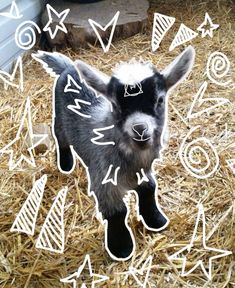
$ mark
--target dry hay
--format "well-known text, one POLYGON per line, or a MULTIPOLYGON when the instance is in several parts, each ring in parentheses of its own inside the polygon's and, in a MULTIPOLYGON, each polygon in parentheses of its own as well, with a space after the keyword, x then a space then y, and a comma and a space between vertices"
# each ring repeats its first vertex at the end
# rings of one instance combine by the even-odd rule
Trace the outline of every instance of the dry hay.
MULTIPOLYGON (((152 8, 150 12, 157 12, 176 17, 176 23, 163 40, 160 48, 154 54, 150 50, 151 32, 115 42, 108 53, 104 55, 101 48, 92 46, 90 50, 83 50, 76 54, 68 49, 64 53, 74 59, 80 58, 108 73, 116 62, 140 56, 153 62, 160 69, 170 62, 183 48, 183 45, 169 53, 168 48, 181 22, 193 29, 197 28, 204 18, 204 12, 208 12, 220 27, 214 34, 213 38, 196 38, 192 42, 196 50, 196 63, 190 76, 171 94, 169 109, 170 143, 164 154, 163 162, 155 165, 158 176, 160 204, 170 219, 170 225, 162 233, 149 233, 133 216, 130 221, 136 240, 136 253, 130 261, 118 263, 112 260, 104 250, 104 230, 95 217, 94 201, 86 195, 87 182, 84 171, 79 163, 73 174, 65 176, 58 171, 55 160, 55 147, 43 154, 35 155, 37 167, 8 171, 8 156, 1 157, 0 168, 0 287, 66 287, 58 280, 76 271, 83 261, 85 254, 90 254, 94 273, 106 274, 110 279, 106 284, 102 283, 99 287, 139 287, 131 276, 124 282, 124 276, 115 273, 127 271, 129 266, 145 260, 149 254, 154 256, 147 287, 235 287, 234 256, 232 255, 215 260, 213 264, 213 280, 209 281, 199 267, 187 277, 180 277, 182 264, 178 262, 171 263, 167 257, 180 249, 190 241, 198 211, 196 206, 199 200, 203 203, 207 221, 206 228, 208 239, 207 246, 234 251, 235 237, 234 233, 235 207, 234 196, 235 190, 235 178, 226 163, 226 159, 234 158, 235 138, 235 114, 234 91, 209 83, 206 96, 224 97, 231 101, 230 105, 225 105, 190 121, 185 120, 189 108, 193 98, 203 81, 207 79, 205 72, 206 63, 210 53, 218 50, 226 54, 231 61, 234 76, 234 7, 231 1, 165 1, 151 1, 152 8), (189 175, 180 162, 178 153, 180 145, 190 128, 202 124, 201 134, 211 140, 219 155, 220 167, 213 176, 205 180, 200 180, 189 175), (35 242, 46 215, 58 191, 66 185, 70 188, 66 202, 65 217, 66 237, 64 254, 60 255, 35 249, 35 242), (45 173, 49 176, 36 225, 36 231, 34 236, 10 232, 10 228, 34 181, 45 173)), ((21 93, 11 87, 5 92, 1 86, 0 111, 0 147, 3 147, 15 137, 26 97, 30 95, 33 124, 44 123, 51 125, 51 95, 53 80, 45 72, 42 67, 29 56, 24 59, 25 92, 21 93)), ((198 255, 194 254, 187 263, 187 269, 192 268, 198 255)), ((206 255, 201 255, 202 259, 207 260, 206 255)))

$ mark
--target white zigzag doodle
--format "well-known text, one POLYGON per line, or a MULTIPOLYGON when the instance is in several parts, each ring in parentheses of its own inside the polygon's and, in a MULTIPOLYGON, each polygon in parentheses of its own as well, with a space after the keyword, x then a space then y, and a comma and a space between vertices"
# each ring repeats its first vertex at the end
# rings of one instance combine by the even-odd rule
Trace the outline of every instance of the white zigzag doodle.
MULTIPOLYGON (((181 249, 179 251, 168 257, 169 260, 179 260, 183 261, 181 276, 186 276, 193 272, 198 266, 201 266, 201 268, 206 276, 209 280, 212 280, 212 261, 218 258, 220 258, 232 254, 232 252, 224 250, 208 247, 206 244, 206 220, 204 210, 204 208, 202 204, 198 204, 198 213, 196 222, 193 234, 190 243, 181 249), (198 230, 200 219, 202 223, 202 238, 201 243, 203 247, 204 250, 211 252, 211 251, 216 252, 217 252, 217 255, 215 256, 210 257, 208 262, 208 273, 203 262, 203 260, 198 260, 196 264, 190 269, 187 272, 186 269, 187 259, 187 255, 181 257, 180 254, 184 253, 182 252, 187 252, 187 254, 194 253, 196 248, 194 249, 192 248, 198 244, 197 237, 198 230)), ((202 255, 205 255, 205 252, 203 251, 202 255)))
POLYGON ((170 46, 169 51, 171 51, 178 46, 187 42, 193 39, 198 36, 198 33, 194 31, 185 25, 183 24, 181 24, 179 29, 177 33, 170 46))
POLYGON ((159 48, 160 44, 163 39, 165 35, 168 31, 173 25, 175 21, 175 18, 158 13, 154 13, 153 27, 152 36, 152 40, 151 42, 152 46, 152 50, 153 52, 157 50, 159 48))
POLYGON ((66 187, 59 191, 49 211, 45 221, 42 227, 36 243, 36 248, 48 250, 52 252, 61 253, 63 253, 64 249, 64 209, 66 197, 68 189, 68 187, 66 187))
POLYGON ((141 168, 141 176, 139 172, 136 172, 137 177, 138 185, 141 185, 145 180, 145 182, 149 182, 149 180, 146 174, 145 173, 143 168, 141 168))
POLYGON ((104 28, 98 23, 91 19, 88 20, 96 35, 105 53, 109 51, 113 37, 116 25, 119 17, 120 11, 117 11, 113 18, 111 20, 104 28), (108 43, 106 46, 104 43, 96 27, 97 27, 103 31, 106 31, 112 24, 112 27, 108 42, 108 43))
POLYGON ((74 99, 75 105, 68 105, 67 108, 80 116, 86 118, 91 118, 91 115, 89 115, 82 113, 79 111, 81 108, 80 104, 78 103, 81 103, 87 105, 91 105, 91 102, 90 102, 83 100, 79 99, 75 99, 75 101, 74 99))
POLYGON ((44 192, 45 187, 47 180, 47 175, 43 175, 40 179, 35 182, 32 189, 23 205, 18 214, 10 230, 11 232, 15 231, 16 232, 20 232, 25 233, 29 235, 33 235, 35 230, 36 220, 42 199, 44 192))
POLYGON ((64 22, 65 19, 70 11, 70 9, 66 9, 59 13, 49 4, 46 5, 49 20, 43 29, 44 33, 48 31, 51 38, 52 39, 54 39, 55 38, 58 31, 59 30, 65 33, 67 33, 68 32, 66 27, 63 22, 64 22), (52 14, 53 14, 60 20, 58 26, 56 23, 55 29, 53 32, 52 27, 54 28, 53 22, 53 18, 52 14))
POLYGON ((116 169, 115 167, 114 178, 109 178, 113 168, 113 167, 112 163, 111 166, 110 164, 107 172, 106 175, 102 181, 102 185, 107 184, 109 182, 110 182, 114 185, 117 186, 117 180, 118 172, 120 169, 119 165, 116 169))
POLYGON ((93 129, 93 131, 97 136, 91 139, 91 141, 93 144, 100 145, 115 145, 115 142, 112 141, 108 142, 97 142, 97 140, 99 140, 103 138, 104 136, 104 134, 103 134, 98 131, 103 131, 111 129, 115 128, 114 127, 114 125, 110 125, 112 126, 109 126, 101 128, 97 128, 93 129))
MULTIPOLYGON (((98 274, 92 272, 92 268, 90 258, 91 257, 87 254, 82 264, 75 273, 72 274, 65 278, 59 280, 64 283, 69 283, 73 284, 73 288, 79 287, 77 285, 77 279, 79 279, 84 269, 88 266, 89 272, 89 277, 93 279, 92 281, 91 288, 95 288, 95 284, 108 280, 109 278, 110 277, 98 274), (94 279, 95 277, 99 279, 95 280, 94 279)), ((81 288, 87 288, 86 283, 82 283, 81 288)))
POLYGON ((16 64, 15 62, 14 68, 12 74, 10 74, 4 71, 0 70, 0 79, 3 80, 4 84, 4 89, 8 90, 8 86, 17 87, 22 93, 24 89, 23 78, 23 68, 22 59, 20 55, 17 59, 16 64), (19 83, 17 84, 13 83, 13 81, 15 78, 17 70, 19 70, 19 83))
POLYGON ((204 81, 204 82, 199 89, 194 99, 187 115, 187 118, 194 118, 217 107, 218 107, 230 102, 228 99, 222 98, 207 98, 203 99, 204 94, 208 86, 208 85, 207 81, 204 81), (214 104, 209 107, 205 109, 203 109, 197 112, 193 112, 195 106, 201 107, 204 103, 208 103, 206 102, 215 102, 215 104, 214 104))
POLYGON ((11 7, 9 12, 1 12, 0 15, 1 16, 7 17, 13 19, 19 19, 23 17, 22 13, 21 15, 20 13, 17 5, 15 1, 13 0, 11 4, 11 7))

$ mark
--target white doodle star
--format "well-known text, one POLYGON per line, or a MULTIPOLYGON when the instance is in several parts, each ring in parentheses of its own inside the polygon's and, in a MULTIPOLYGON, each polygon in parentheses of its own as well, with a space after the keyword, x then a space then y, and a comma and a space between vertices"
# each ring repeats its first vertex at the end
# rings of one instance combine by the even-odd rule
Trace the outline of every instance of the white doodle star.
POLYGON ((184 247, 177 252, 167 258, 170 260, 179 260, 183 261, 181 276, 186 276, 193 272, 198 266, 200 266, 204 273, 210 281, 212 278, 212 261, 218 258, 219 258, 232 254, 232 252, 224 250, 208 247, 206 244, 206 223, 204 209, 202 204, 198 204, 198 214, 195 227, 192 238, 189 244, 184 247), (203 251, 203 255, 205 255, 213 252, 217 252, 217 255, 210 257, 209 256, 208 265, 208 272, 202 259, 197 261, 197 262, 190 270, 186 271, 187 257, 187 255, 181 256, 179 255, 183 253, 183 252, 187 252, 187 254, 191 254, 195 253, 196 249, 193 249, 194 244, 198 239, 197 235, 198 231, 199 222, 201 219, 202 225, 202 244, 204 249, 203 251))
MULTIPOLYGON (((92 270, 90 258, 91 257, 87 254, 82 264, 78 269, 77 272, 76 272, 65 278, 59 280, 64 283, 71 283, 73 284, 73 288, 77 288, 77 280, 81 275, 82 271, 86 268, 84 267, 87 266, 89 270, 89 275, 91 278, 95 277, 100 279, 94 280, 92 281, 91 288, 94 288, 96 283, 99 283, 105 281, 109 279, 109 277, 107 276, 102 275, 93 273, 92 270)), ((81 288, 87 288, 87 287, 86 283, 83 282, 81 286, 81 288)))
POLYGON ((63 22, 67 16, 70 11, 70 9, 66 9, 59 13, 49 4, 47 4, 46 7, 47 7, 48 17, 49 19, 47 23, 43 29, 44 32, 48 31, 50 35, 51 39, 54 39, 58 31, 59 30, 60 30, 65 33, 67 33, 67 31, 66 27, 63 22), (54 25, 52 25, 53 23, 53 18, 52 14, 59 19, 59 24, 56 24, 54 31, 53 32, 54 25))
POLYGON ((209 35, 212 39, 213 35, 213 30, 216 30, 219 26, 218 24, 214 24, 211 19, 208 13, 206 11, 205 16, 205 18, 203 22, 203 23, 196 29, 202 33, 201 36, 203 38, 207 35, 209 35), (208 26, 210 27, 208 30, 208 26))
POLYGON ((30 102, 30 98, 28 97, 26 101, 26 103, 25 107, 18 131, 14 140, 13 140, 3 148, 1 149, 0 150, 0 157, 2 153, 3 154, 9 154, 10 158, 8 163, 9 167, 10 172, 11 171, 21 164, 23 160, 34 167, 36 167, 35 160, 33 154, 33 149, 41 143, 48 135, 46 134, 33 134, 32 122, 31 119, 30 102), (14 161, 14 155, 18 151, 14 151, 13 145, 16 145, 17 142, 22 144, 22 142, 28 146, 27 151, 28 157, 22 154, 19 158, 14 161), (28 135, 31 142, 31 145, 26 142, 25 139, 28 135), (27 134, 23 133, 23 128, 27 126, 27 134), (26 126, 25 124, 26 121, 26 126))
MULTIPOLYGON (((152 258, 151 254, 145 261, 142 266, 141 268, 137 269, 136 267, 130 266, 128 271, 123 273, 116 273, 119 274, 126 274, 126 275, 125 279, 126 281, 130 274, 135 279, 137 283, 140 287, 144 288, 146 287, 150 272, 152 265, 153 256, 152 258), (144 280, 142 282, 141 279, 144 275, 145 274, 144 280)), ((136 266, 138 267, 140 264, 139 262, 136 266)))

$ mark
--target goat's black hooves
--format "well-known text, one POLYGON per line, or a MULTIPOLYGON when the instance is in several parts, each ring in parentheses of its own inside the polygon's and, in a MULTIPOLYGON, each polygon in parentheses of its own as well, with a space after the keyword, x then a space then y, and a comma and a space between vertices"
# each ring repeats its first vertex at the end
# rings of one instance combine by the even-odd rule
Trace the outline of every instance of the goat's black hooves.
POLYGON ((71 150, 70 148, 65 148, 67 149, 59 149, 59 163, 60 167, 63 172, 70 172, 72 170, 74 163, 74 162, 71 150))
POLYGON ((108 252, 112 253, 110 254, 111 257, 117 260, 127 260, 131 255, 133 253, 134 247, 133 239, 132 239, 130 231, 127 228, 124 222, 114 221, 110 220, 112 221, 108 221, 108 225, 106 233, 107 233, 106 238, 107 236, 107 243, 106 241, 108 252))
POLYGON ((142 221, 146 228, 150 230, 162 230, 167 226, 168 220, 157 208, 153 209, 150 209, 149 211, 139 215, 143 216, 142 217, 142 221))

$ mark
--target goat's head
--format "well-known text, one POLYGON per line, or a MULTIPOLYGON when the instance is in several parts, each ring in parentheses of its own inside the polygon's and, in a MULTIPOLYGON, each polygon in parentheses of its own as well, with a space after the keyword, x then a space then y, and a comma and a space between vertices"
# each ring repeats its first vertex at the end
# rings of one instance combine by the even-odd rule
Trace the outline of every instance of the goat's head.
POLYGON ((142 149, 147 149, 153 145, 158 147, 162 145, 162 133, 165 125, 165 121, 167 110, 167 101, 166 96, 168 91, 174 87, 178 83, 187 76, 191 69, 194 61, 194 49, 190 46, 181 54, 165 69, 159 73, 152 64, 148 62, 138 61, 132 60, 128 63, 121 63, 115 68, 112 76, 110 77, 104 74, 92 67, 80 61, 76 61, 76 65, 82 76, 91 87, 106 97, 112 102, 114 115, 116 123, 115 124, 121 132, 120 146, 126 151, 142 149))

